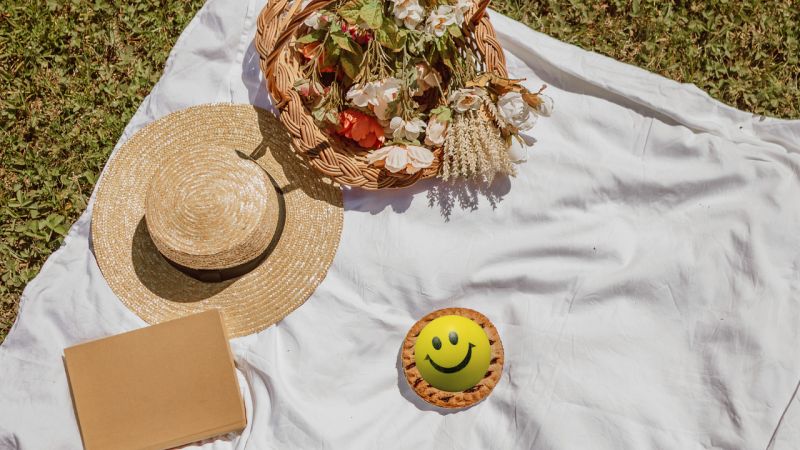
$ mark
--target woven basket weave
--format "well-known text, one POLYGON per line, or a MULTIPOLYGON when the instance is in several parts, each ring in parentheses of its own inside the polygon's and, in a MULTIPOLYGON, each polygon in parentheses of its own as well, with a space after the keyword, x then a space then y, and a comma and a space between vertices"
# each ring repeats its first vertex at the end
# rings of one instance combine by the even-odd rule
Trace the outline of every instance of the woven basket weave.
MULTIPOLYGON (((393 174, 384 169, 372 168, 367 162, 368 150, 334 136, 330 136, 319 128, 294 87, 296 82, 303 77, 301 70, 301 58, 288 44, 295 39, 298 29, 311 14, 331 4, 335 0, 313 0, 301 11, 301 0, 271 0, 258 17, 255 45, 260 55, 261 67, 271 94, 281 112, 280 120, 286 125, 293 139, 292 146, 295 152, 304 156, 309 165, 326 176, 343 185, 359 187, 370 190, 408 187, 422 179, 434 177, 438 174, 441 166, 441 149, 434 149, 435 160, 431 167, 412 175, 399 173, 393 174)), ((464 30, 470 44, 483 58, 481 70, 505 77, 507 73, 504 55, 489 19, 485 12, 491 0, 480 0, 469 14, 464 30)))

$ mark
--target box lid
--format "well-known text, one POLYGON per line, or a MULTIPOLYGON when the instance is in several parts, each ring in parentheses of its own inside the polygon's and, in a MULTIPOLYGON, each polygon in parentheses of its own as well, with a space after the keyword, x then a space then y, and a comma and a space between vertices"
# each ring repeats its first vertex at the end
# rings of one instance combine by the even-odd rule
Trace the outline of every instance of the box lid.
POLYGON ((243 429, 247 422, 231 353, 220 312, 212 310, 198 314, 64 349, 65 363, 84 446, 88 449, 164 449, 243 429))

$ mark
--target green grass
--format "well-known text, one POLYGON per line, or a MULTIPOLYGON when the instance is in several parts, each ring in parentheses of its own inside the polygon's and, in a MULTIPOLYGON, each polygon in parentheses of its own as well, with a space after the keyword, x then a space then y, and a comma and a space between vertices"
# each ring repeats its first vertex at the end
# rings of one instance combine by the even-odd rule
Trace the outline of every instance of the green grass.
POLYGON ((169 51, 180 32, 202 5, 203 1, 120 2, 77 0, 9 0, 0 11, 0 122, 2 129, 0 136, 0 342, 4 338, 13 320, 22 288, 35 276, 46 257, 60 246, 66 231, 84 209, 99 172, 126 124, 159 77, 169 51))
POLYGON ((694 83, 714 97, 737 108, 759 114, 787 118, 800 118, 800 4, 795 0, 745 0, 673 1, 651 0, 603 1, 551 0, 507 0, 492 2, 494 8, 541 31, 559 39, 652 71, 681 82, 694 83))
MULTIPOLYGON (((21 289, 35 276, 46 257, 59 246, 68 227, 84 209, 97 176, 123 128, 159 76, 168 53, 178 35, 203 2, 199 0, 164 0, 160 2, 112 2, 105 0, 7 0, 0 12, 0 259, 0 343, 14 319, 21 289)), ((495 0, 492 7, 554 37, 684 82, 694 83, 724 102, 755 113, 788 118, 800 118, 798 71, 800 9, 791 0, 674 2, 640 1, 495 0)))

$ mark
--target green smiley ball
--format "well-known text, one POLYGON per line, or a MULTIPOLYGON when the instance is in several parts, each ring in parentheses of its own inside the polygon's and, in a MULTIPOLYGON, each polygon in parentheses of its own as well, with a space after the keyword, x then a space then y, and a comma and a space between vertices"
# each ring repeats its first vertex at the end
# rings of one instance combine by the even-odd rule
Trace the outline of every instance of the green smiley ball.
POLYGON ((424 380, 434 387, 447 392, 461 392, 478 384, 484 377, 490 364, 491 352, 489 340, 483 329, 471 319, 455 315, 450 315, 437 318, 425 326, 417 338, 414 349, 416 365, 424 380))

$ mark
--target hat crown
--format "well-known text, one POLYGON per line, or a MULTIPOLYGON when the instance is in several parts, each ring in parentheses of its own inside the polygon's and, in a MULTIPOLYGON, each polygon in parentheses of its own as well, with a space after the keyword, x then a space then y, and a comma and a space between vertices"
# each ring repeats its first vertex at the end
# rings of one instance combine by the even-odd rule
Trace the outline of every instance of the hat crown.
POLYGON ((145 221, 152 241, 163 256, 174 263, 194 270, 223 270, 243 265, 260 258, 268 248, 276 231, 279 218, 279 206, 276 191, 267 173, 256 163, 239 155, 233 150, 220 151, 216 149, 186 149, 167 160, 157 171, 148 188, 145 206, 145 221))

